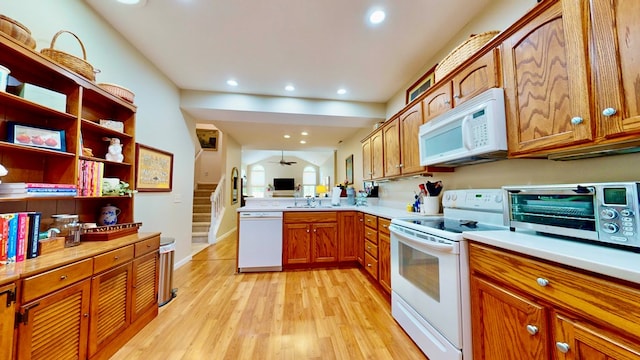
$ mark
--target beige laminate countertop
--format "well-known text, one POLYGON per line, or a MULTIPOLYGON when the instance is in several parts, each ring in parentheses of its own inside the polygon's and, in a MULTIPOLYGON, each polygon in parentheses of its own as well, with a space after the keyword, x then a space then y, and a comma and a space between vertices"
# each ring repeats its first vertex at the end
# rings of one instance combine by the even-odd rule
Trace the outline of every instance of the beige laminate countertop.
POLYGON ((7 283, 55 268, 98 255, 109 251, 160 235, 160 232, 150 232, 146 233, 138 233, 107 241, 87 241, 81 242, 78 246, 66 248, 49 254, 41 255, 33 259, 29 259, 22 262, 0 265, 0 284, 7 283))
POLYGON ((603 246, 584 242, 568 240, 536 234, 536 232, 500 230, 495 231, 486 231, 464 232, 463 234, 466 239, 535 257, 555 262, 576 268, 640 284, 640 253, 603 246))
POLYGON ((421 215, 417 213, 411 213, 404 210, 375 205, 359 206, 350 205, 328 206, 322 205, 324 206, 312 207, 298 207, 276 206, 246 206, 237 209, 237 212, 293 212, 324 211, 357 211, 389 219, 403 217, 420 217, 421 215))

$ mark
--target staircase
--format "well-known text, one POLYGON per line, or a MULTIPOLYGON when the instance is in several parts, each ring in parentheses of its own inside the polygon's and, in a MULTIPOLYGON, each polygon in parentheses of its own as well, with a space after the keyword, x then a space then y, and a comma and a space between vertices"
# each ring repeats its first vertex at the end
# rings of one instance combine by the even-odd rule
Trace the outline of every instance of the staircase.
POLYGON ((194 191, 193 198, 192 221, 192 243, 208 243, 208 239, 209 229, 211 225, 211 195, 215 190, 218 184, 208 183, 197 183, 194 191))

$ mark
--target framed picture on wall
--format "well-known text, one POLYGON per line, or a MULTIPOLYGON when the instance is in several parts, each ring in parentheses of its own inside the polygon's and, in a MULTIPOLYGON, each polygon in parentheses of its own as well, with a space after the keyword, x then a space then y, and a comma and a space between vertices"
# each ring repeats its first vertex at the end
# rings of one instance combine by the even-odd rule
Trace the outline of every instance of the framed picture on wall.
POLYGON ((202 149, 204 150, 217 151, 218 145, 219 130, 205 129, 196 129, 196 132, 198 140, 202 149))
POLYGON ((136 146, 136 190, 140 192, 170 192, 172 189, 173 156, 174 154, 153 148, 137 143, 136 146))
POLYGON ((405 103, 408 104, 419 96, 432 86, 435 82, 435 66, 430 69, 419 79, 406 90, 406 99, 405 103))
POLYGON ((353 170, 353 154, 351 154, 345 159, 346 170, 345 175, 346 173, 346 179, 345 179, 349 184, 353 184, 354 183, 353 170))

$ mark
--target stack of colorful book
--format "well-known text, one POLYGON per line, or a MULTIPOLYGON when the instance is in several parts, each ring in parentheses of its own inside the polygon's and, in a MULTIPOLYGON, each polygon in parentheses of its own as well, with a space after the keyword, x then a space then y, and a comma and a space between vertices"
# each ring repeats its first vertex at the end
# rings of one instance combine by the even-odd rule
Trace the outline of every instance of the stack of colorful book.
POLYGON ((102 180, 104 176, 104 164, 105 163, 80 159, 79 164, 78 180, 77 182, 78 194, 81 196, 102 196, 102 180))
POLYGON ((0 197, 19 197, 42 196, 75 196, 78 194, 76 185, 72 184, 33 183, 20 182, 16 183, 0 183, 0 197))
POLYGON ((16 213, 10 213, 0 214, 0 264, 5 264, 24 261, 24 260, 34 258, 38 256, 39 246, 39 233, 41 214, 40 212, 18 212, 16 213))

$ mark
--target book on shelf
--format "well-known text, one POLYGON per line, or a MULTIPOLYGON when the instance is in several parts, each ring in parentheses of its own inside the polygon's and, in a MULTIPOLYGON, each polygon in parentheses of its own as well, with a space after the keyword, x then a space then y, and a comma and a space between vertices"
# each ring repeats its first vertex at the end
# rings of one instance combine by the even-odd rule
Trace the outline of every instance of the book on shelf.
POLYGON ((39 235, 41 212, 18 212, 10 213, 0 214, 0 264, 4 264, 24 261, 38 256, 39 248, 39 235))
POLYGON ((101 196, 102 184, 102 180, 104 176, 104 164, 105 163, 87 160, 79 160, 79 170, 77 183, 78 193, 81 196, 101 196))
POLYGON ((41 215, 43 214, 40 212, 28 212, 29 224, 29 233, 27 237, 27 249, 26 258, 29 259, 37 257, 39 252, 39 238, 41 215))

